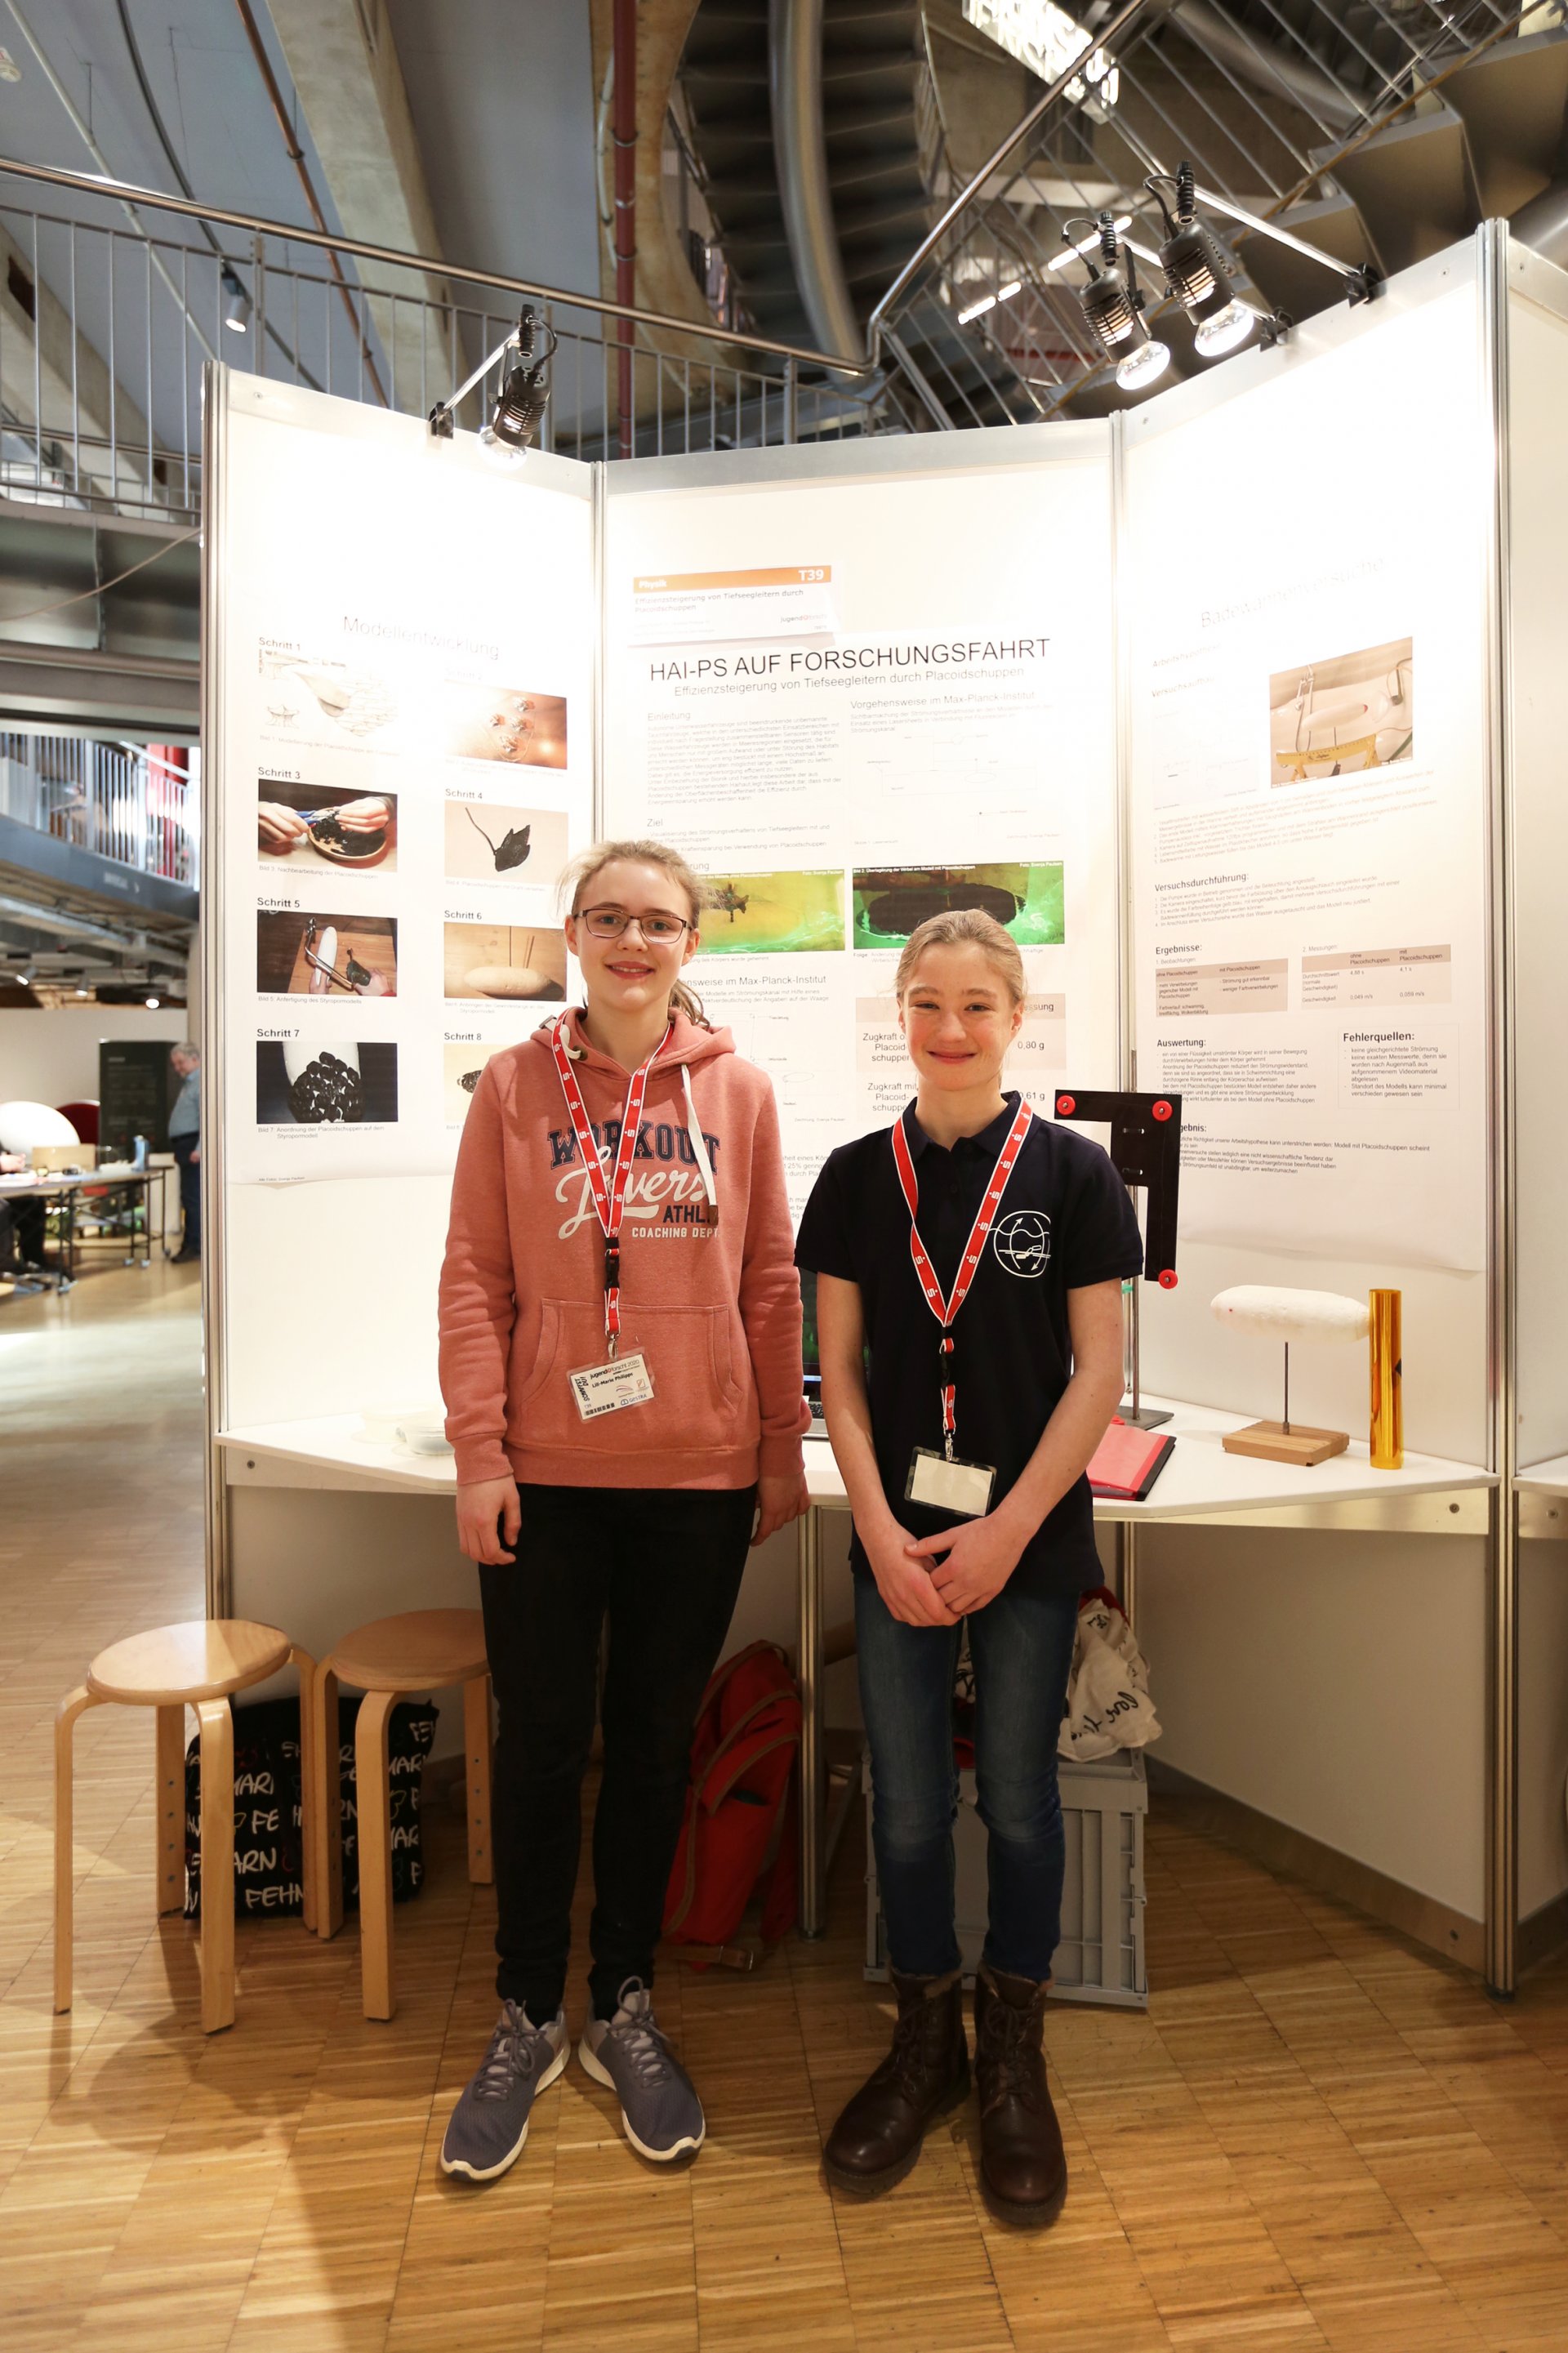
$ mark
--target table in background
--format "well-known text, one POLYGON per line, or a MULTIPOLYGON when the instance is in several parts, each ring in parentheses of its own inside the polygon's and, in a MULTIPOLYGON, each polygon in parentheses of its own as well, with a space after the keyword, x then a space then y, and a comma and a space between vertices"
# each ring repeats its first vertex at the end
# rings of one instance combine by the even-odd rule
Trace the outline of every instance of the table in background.
POLYGON ((170 1170, 166 1164, 138 1170, 128 1163, 75 1175, 44 1172, 0 1176, 0 1200, 40 1198, 63 1208, 63 1230, 58 1238, 59 1263, 53 1275, 62 1295, 78 1279, 78 1208, 83 1195, 96 1189, 130 1190, 141 1188, 143 1198, 143 1251, 139 1259, 133 1250, 126 1254, 124 1264, 150 1265, 153 1238, 150 1192, 154 1183, 159 1188, 159 1231, 162 1236, 166 1219, 164 1187, 170 1170))

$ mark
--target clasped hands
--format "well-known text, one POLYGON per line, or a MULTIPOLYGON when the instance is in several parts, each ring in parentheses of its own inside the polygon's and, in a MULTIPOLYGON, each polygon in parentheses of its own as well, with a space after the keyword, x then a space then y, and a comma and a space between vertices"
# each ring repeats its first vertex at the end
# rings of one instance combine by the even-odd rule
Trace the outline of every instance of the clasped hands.
POLYGON ((882 1541, 866 1547, 881 1598, 895 1620, 914 1626, 949 1626, 985 1607, 1005 1588, 1021 1556, 1028 1532, 1016 1529, 1003 1508, 918 1540, 895 1521, 882 1541))

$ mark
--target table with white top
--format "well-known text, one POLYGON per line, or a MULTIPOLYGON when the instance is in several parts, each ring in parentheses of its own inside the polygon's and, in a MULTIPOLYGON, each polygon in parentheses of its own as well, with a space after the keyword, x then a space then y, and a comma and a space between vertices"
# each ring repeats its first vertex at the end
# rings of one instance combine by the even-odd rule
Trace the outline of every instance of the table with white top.
MULTIPOLYGON (((1486 1535, 1496 1476, 1472 1464, 1407 1452, 1401 1471, 1374 1471, 1364 1441, 1309 1468, 1224 1451, 1222 1436, 1246 1426, 1250 1417, 1152 1398, 1173 1415, 1156 1434, 1177 1441, 1149 1499, 1140 1503, 1097 1497, 1094 1516, 1124 1530, 1123 1567, 1131 1571, 1131 1534, 1140 1525, 1184 1522, 1243 1527, 1486 1535)), ((346 1415, 242 1427, 219 1436, 227 1484, 374 1493, 451 1493, 456 1484, 452 1456, 416 1454, 404 1445, 366 1439, 359 1415, 346 1415)), ((826 1873, 830 1851, 824 1742, 822 1514, 848 1510, 841 1476, 826 1438, 812 1434, 805 1447, 810 1507, 798 1527, 798 1674, 803 1707, 800 1829, 802 1933, 811 1938, 824 1933, 826 1873)), ((1519 1485, 1555 1469, 1568 1497, 1568 1459, 1521 1477, 1519 1485)))

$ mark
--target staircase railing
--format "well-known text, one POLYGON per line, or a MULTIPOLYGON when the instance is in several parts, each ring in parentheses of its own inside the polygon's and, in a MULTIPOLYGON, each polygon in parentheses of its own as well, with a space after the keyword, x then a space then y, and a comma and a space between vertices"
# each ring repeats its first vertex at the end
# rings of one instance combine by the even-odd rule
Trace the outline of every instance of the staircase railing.
MULTIPOLYGON (((1364 38, 1321 1, 1293 17, 1275 0, 1247 0, 1235 16, 1205 0, 1178 0, 1168 11, 1129 5, 1093 28, 1092 44, 1114 59, 1120 87, 1113 101, 1089 90, 1087 105, 1069 97, 1076 64, 1057 77, 1007 139, 958 193, 936 103, 930 185, 942 213, 871 313, 871 347, 905 376, 927 423, 988 424, 1053 416, 1105 374, 1071 290, 1081 278, 1063 237, 1086 237, 1094 214, 1109 209, 1143 259, 1149 291, 1162 290, 1155 257, 1161 231, 1142 180, 1190 159, 1201 182, 1264 218, 1299 204, 1334 164, 1416 107, 1463 66, 1548 12, 1537 0, 1514 10, 1503 0, 1457 0, 1417 19, 1373 0, 1367 12, 1376 38, 1364 38)), ((1250 291, 1243 248, 1236 257, 1239 291, 1250 291)))
MULTIPOLYGON (((551 323, 559 338, 542 445, 579 458, 616 457, 620 444, 620 322, 634 327, 630 386, 635 455, 667 454, 878 429, 873 372, 731 325, 689 320, 198 203, 79 172, 0 159, 0 496, 191 523, 200 517, 201 368, 217 356, 269 377, 422 416, 506 336, 525 300, 551 323), (71 217, 30 209, 14 183, 69 190, 93 216, 71 217), (156 237, 117 224, 120 203, 174 217, 156 237), (360 281, 345 288, 322 259, 333 253, 358 264, 360 281), (448 301, 431 297, 441 282, 456 290, 448 301)), ((478 426, 497 386, 492 377, 479 384, 459 415, 464 426, 478 426)))

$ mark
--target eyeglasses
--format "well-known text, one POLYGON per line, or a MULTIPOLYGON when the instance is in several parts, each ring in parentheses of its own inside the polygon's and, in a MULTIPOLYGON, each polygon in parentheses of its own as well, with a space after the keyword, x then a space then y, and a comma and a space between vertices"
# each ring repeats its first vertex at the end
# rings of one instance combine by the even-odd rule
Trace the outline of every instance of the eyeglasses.
POLYGON ((579 911, 577 918, 591 937, 603 940, 618 939, 634 922, 647 944, 658 945, 674 944, 693 924, 668 911, 652 911, 637 916, 616 905, 605 905, 579 911))

